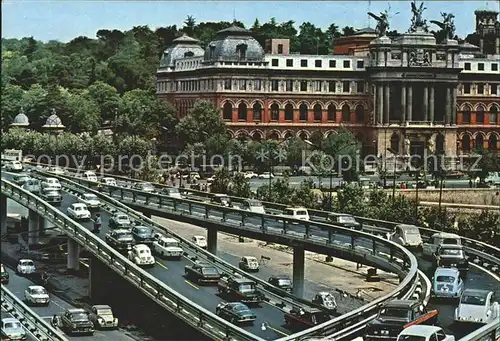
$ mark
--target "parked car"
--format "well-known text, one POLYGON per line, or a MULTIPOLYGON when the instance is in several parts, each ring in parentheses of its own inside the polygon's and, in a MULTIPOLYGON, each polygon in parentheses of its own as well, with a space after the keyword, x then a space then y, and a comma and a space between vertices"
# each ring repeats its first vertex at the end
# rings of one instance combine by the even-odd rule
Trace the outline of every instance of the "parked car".
POLYGON ((61 190, 62 188, 62 187, 58 179, 56 178, 46 178, 41 184, 42 189, 50 188, 58 190, 61 190))
POLYGON ((117 183, 115 179, 111 177, 103 177, 100 182, 104 185, 109 186, 117 186, 117 183))
POLYGON ((138 182, 133 185, 133 189, 149 193, 152 193, 156 191, 155 187, 150 183, 146 182, 138 182))
POLYGON ((23 174, 18 174, 14 176, 13 181, 19 186, 21 186, 28 181, 31 180, 31 177, 26 174, 22 173, 23 174))
POLYGON ((256 257, 250 256, 245 256, 240 259, 239 264, 239 268, 242 270, 250 272, 258 272, 259 270, 259 263, 256 257))
POLYGON ((25 302, 31 305, 49 305, 50 301, 50 298, 48 293, 44 287, 36 285, 32 285, 34 286, 30 286, 25 290, 24 295, 25 302))
POLYGON ((85 173, 84 171, 83 177, 84 179, 89 181, 92 182, 98 182, 98 179, 96 173, 92 171, 86 171, 85 173))
POLYGON ((416 325, 412 325, 402 331, 399 335, 397 341, 455 341, 455 337, 451 335, 446 335, 441 327, 434 326, 416 325))
POLYGON ((469 263, 464 251, 462 245, 442 244, 437 248, 435 255, 434 262, 435 267, 453 267, 458 269, 461 273, 462 277, 465 277, 469 268, 469 263))
POLYGON ((460 298, 464 290, 464 283, 461 277, 458 269, 454 268, 444 268, 438 267, 435 272, 432 278, 432 287, 431 294, 433 297, 454 298, 460 298))
POLYGON ((138 225, 137 225, 133 227, 132 228, 131 232, 133 236, 137 243, 146 244, 151 244, 155 241, 153 234, 154 234, 154 230, 150 227, 138 225))
POLYGON ((59 327, 69 335, 78 334, 86 334, 93 335, 95 331, 94 325, 90 318, 89 313, 83 309, 67 309, 63 314, 59 320, 59 327))
POLYGON ((229 196, 224 194, 215 194, 211 197, 210 202, 210 203, 226 207, 232 207, 232 205, 231 200, 229 196))
POLYGON ((217 290, 220 296, 224 298, 229 301, 239 301, 248 304, 259 304, 265 300, 265 296, 262 292, 257 289, 255 282, 249 279, 243 278, 240 276, 236 276, 228 277, 222 275, 217 285, 217 290))
POLYGON ((141 266, 154 266, 155 264, 155 258, 152 256, 150 248, 147 245, 143 244, 139 244, 132 246, 132 247, 130 251, 128 251, 128 259, 136 264, 136 265, 141 266))
POLYGON ((267 179, 274 178, 274 174, 273 174, 269 172, 265 172, 261 174, 257 177, 260 179, 267 179))
POLYGON ((159 235, 153 243, 153 249, 155 253, 159 255, 163 258, 172 258, 181 259, 184 253, 183 249, 180 246, 180 241, 174 238, 170 238, 163 236, 159 235))
POLYGON ((113 311, 109 305, 95 305, 91 307, 91 312, 89 315, 90 320, 93 324, 95 329, 113 329, 118 328, 118 318, 114 317, 113 311))
POLYGON ((206 249, 207 247, 207 242, 205 237, 204 236, 196 235, 197 236, 193 236, 191 241, 199 247, 206 249))
POLYGON ((331 319, 330 315, 318 309, 312 308, 299 308, 293 307, 290 311, 284 314, 285 325, 287 328, 295 331, 300 330, 305 330, 328 321, 331 319))
POLYGON ((78 220, 90 220, 91 218, 91 213, 88 209, 86 205, 82 203, 75 203, 70 205, 67 209, 67 214, 71 217, 78 220))
POLYGON ((336 225, 348 228, 359 230, 361 229, 361 226, 359 222, 357 222, 353 216, 348 214, 344 214, 330 213, 328 216, 328 221, 329 221, 336 225))
POLYGON ((162 189, 161 194, 169 197, 174 198, 181 199, 182 197, 182 196, 178 188, 172 187, 167 187, 162 189))
POLYGON ((461 296, 460 302, 455 311, 455 316, 454 318, 455 322, 461 322, 483 324, 487 324, 500 317, 500 308, 499 304, 495 299, 495 295, 493 291, 473 289, 466 289, 461 296))
POLYGON ((220 273, 216 267, 207 263, 194 263, 191 265, 185 265, 185 276, 186 278, 195 282, 199 284, 213 284, 218 283, 221 277, 220 273))
POLYGON ((3 264, 0 264, 0 274, 1 284, 7 284, 9 283, 9 279, 10 277, 9 273, 6 269, 3 264))
POLYGON ((45 201, 54 205, 59 205, 63 202, 63 197, 60 190, 57 190, 49 187, 42 190, 40 194, 41 199, 45 201))
POLYGON ((393 232, 389 234, 388 238, 389 240, 398 244, 402 246, 409 247, 421 247, 423 243, 418 227, 414 225, 400 224, 394 228, 393 232))
POLYGON ((244 324, 248 323, 251 324, 257 319, 256 314, 251 311, 245 304, 238 302, 222 302, 217 305, 216 310, 216 314, 221 317, 229 321, 233 324, 239 323, 244 324))
POLYGON ((123 213, 116 213, 110 218, 109 223, 109 227, 113 229, 120 228, 130 228, 132 224, 132 223, 129 216, 123 213))
POLYGON ((35 179, 31 179, 29 180, 23 184, 22 188, 34 194, 39 194, 40 192, 40 181, 35 179))
POLYGON ((310 220, 309 214, 307 209, 302 207, 287 207, 289 208, 285 208, 281 216, 288 218, 290 218, 308 221, 310 220))
POLYGON ((9 317, 5 317, 7 318, 2 318, 2 329, 1 327, 2 334, 2 340, 6 339, 7 340, 27 340, 27 334, 19 320, 9 317))
POLYGON ((258 174, 257 174, 252 171, 246 171, 244 174, 244 178, 247 179, 255 179, 259 177, 258 174))
POLYGON ((12 172, 18 172, 23 171, 23 164, 19 161, 9 161, 6 166, 6 170, 12 172))
POLYGON ((330 293, 328 292, 320 292, 318 293, 317 293, 312 301, 314 303, 322 306, 327 309, 333 311, 331 312, 336 311, 338 306, 337 305, 335 297, 330 293))
POLYGON ((240 208, 243 210, 249 211, 255 213, 266 214, 265 209, 261 201, 253 199, 247 199, 242 202, 240 208))
POLYGON ((275 276, 271 276, 268 280, 268 284, 269 283, 274 286, 287 292, 291 293, 293 289, 293 284, 289 276, 285 275, 273 275, 275 276))
POLYGON ((461 238, 459 235, 448 233, 443 232, 439 232, 432 235, 430 239, 427 242, 423 243, 423 256, 432 258, 437 250, 437 249, 441 244, 452 245, 461 245, 461 238))
POLYGON ((135 243, 132 235, 129 230, 123 229, 117 229, 111 231, 107 233, 105 237, 105 241, 110 245, 119 251, 123 252, 132 250, 132 247, 135 243))
POLYGON ((83 194, 78 198, 79 202, 85 204, 88 208, 95 209, 99 208, 101 206, 101 202, 99 198, 94 194, 90 193, 86 193, 84 194, 83 194))
POLYGON ((30 259, 20 259, 18 263, 16 270, 18 274, 25 275, 32 274, 36 272, 36 270, 35 263, 30 259))

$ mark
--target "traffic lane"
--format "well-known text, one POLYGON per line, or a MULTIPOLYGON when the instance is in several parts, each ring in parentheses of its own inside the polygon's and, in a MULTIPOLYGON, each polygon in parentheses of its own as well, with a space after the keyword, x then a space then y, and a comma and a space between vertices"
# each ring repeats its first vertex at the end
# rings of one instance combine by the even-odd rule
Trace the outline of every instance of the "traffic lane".
MULTIPOLYGON (((23 328, 26 332, 26 337, 27 335, 26 341, 37 341, 38 339, 29 331, 25 328, 23 326, 23 328)), ((11 314, 4 310, 3 306, 1 309, 1 319, 8 318, 14 318, 11 314)))

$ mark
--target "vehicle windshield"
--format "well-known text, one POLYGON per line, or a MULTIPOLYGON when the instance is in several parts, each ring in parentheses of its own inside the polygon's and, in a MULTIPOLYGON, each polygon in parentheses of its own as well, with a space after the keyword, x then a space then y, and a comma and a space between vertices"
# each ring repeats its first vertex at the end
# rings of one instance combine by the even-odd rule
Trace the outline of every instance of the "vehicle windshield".
POLYGON ((137 227, 136 230, 138 234, 151 234, 152 230, 147 227, 137 227))
POLYGON ((180 247, 179 243, 177 242, 166 242, 165 245, 167 247, 180 247))
POLYGON ((233 310, 239 312, 244 311, 248 311, 249 309, 249 308, 242 304, 237 304, 233 306, 233 310))
POLYGON ((332 296, 330 295, 326 295, 322 297, 324 298, 323 299, 325 303, 333 303, 333 301, 334 301, 332 296))
POLYGON ((239 291, 243 293, 247 292, 251 292, 255 291, 255 285, 253 284, 241 284, 239 288, 239 291))
POLYGON ((49 191, 45 192, 45 195, 50 196, 58 196, 59 194, 59 192, 55 191, 49 191))
POLYGON ((445 238, 447 239, 443 239, 442 244, 449 244, 456 245, 460 244, 459 241, 459 240, 452 238, 445 238))
POLYGON ((129 220, 128 216, 123 215, 119 215, 118 217, 117 215, 117 220, 122 221, 129 221, 129 220))
POLYGON ((88 194, 84 195, 84 198, 87 200, 96 200, 98 199, 96 195, 92 194, 88 194))
POLYGON ((468 295, 463 295, 461 299, 461 303, 471 305, 475 305, 484 306, 486 301, 487 296, 482 294, 477 294, 473 295, 467 294, 468 295))
POLYGON ((346 223, 355 222, 355 219, 353 217, 349 216, 340 216, 338 220, 338 221, 342 223, 346 223))
POLYGON ((403 230, 406 234, 411 235, 419 235, 420 233, 419 234, 419 229, 415 227, 404 227, 403 230))
POLYGON ((205 238, 203 237, 195 237, 195 241, 198 242, 204 242, 205 240, 205 238))
POLYGON ((443 248, 441 251, 441 255, 454 256, 461 256, 462 254, 462 250, 458 249, 451 249, 443 248))
POLYGON ((87 321, 88 319, 88 314, 86 313, 73 313, 71 316, 71 320, 74 321, 87 321))
POLYGON ((34 266, 34 265, 33 261, 24 261, 20 263, 22 264, 20 265, 25 266, 34 266))
POLYGON ((144 183, 143 185, 142 183, 142 188, 145 189, 154 189, 154 186, 152 184, 148 183, 144 183))
POLYGON ((298 215, 307 215, 307 212, 303 210, 299 210, 295 213, 298 215))
POLYGON ((278 281, 278 285, 283 286, 288 286, 292 285, 292 283, 290 279, 279 279, 278 281))
POLYGON ((99 309, 97 312, 97 314, 102 316, 103 315, 112 315, 112 310, 110 309, 99 309))
POLYGON ((75 206, 74 209, 76 211, 81 211, 85 209, 81 206, 75 206))
POLYGON ((39 295, 47 294, 47 291, 43 288, 35 288, 33 289, 32 290, 32 294, 39 295))
POLYGON ((206 275, 217 275, 219 274, 217 269, 212 267, 205 267, 207 268, 202 268, 202 273, 206 275))
POLYGON ((20 322, 7 322, 9 323, 5 323, 4 327, 7 329, 13 329, 22 328, 22 326, 20 322))
POLYGON ((401 335, 398 339, 398 341, 426 341, 426 337, 422 336, 408 335, 401 335))
POLYGON ((455 279, 453 276, 437 276, 436 280, 437 282, 450 283, 454 283, 455 279))
POLYGON ((169 188, 168 191, 170 194, 175 194, 180 193, 178 189, 176 188, 169 188))
POLYGON ((128 240, 133 239, 132 235, 128 233, 121 233, 123 234, 118 234, 117 237, 118 240, 128 240))
POLYGON ((139 252, 139 254, 144 255, 148 255, 150 254, 150 250, 146 249, 140 249, 139 252))
POLYGON ((292 210, 287 209, 286 210, 285 209, 283 213, 284 215, 288 215, 293 216, 294 215, 294 211, 292 210))
POLYGON ((400 318, 404 319, 408 317, 408 310, 406 309, 389 308, 386 308, 382 309, 379 315, 382 318, 400 318))
POLYGON ((253 202, 249 202, 249 206, 252 207, 263 207, 262 203, 257 201, 251 201, 253 202))

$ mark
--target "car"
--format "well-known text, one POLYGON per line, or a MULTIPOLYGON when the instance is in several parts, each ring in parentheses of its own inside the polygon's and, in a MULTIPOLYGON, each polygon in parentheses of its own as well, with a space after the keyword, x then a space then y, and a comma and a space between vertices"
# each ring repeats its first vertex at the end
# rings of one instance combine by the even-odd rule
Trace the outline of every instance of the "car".
POLYGON ((29 287, 25 290, 24 295, 25 302, 31 305, 49 305, 50 301, 50 298, 48 293, 44 287, 42 286, 34 285, 32 286, 27 286, 29 287))
POLYGON ((83 175, 83 178, 91 182, 98 182, 98 179, 96 173, 92 171, 85 171, 83 175))
POLYGON ((100 179, 101 184, 108 186, 117 186, 117 183, 115 179, 111 177, 104 177, 100 179))
POLYGON ((500 308, 499 303, 495 301, 495 295, 493 291, 474 289, 466 289, 461 296, 459 304, 455 311, 454 321, 461 323, 468 323, 487 324, 500 317, 500 308))
POLYGON ((219 205, 225 207, 232 207, 232 205, 231 200, 229 196, 225 194, 215 194, 211 197, 210 202, 212 204, 219 205))
POLYGON ((35 273, 36 271, 35 263, 30 259, 20 259, 18 263, 16 270, 17 274, 27 275, 35 273))
POLYGON ((117 230, 112 230, 107 233, 105 237, 105 241, 119 251, 123 252, 132 250, 132 246, 136 244, 131 233, 126 229, 115 229, 117 230))
POLYGON ((6 166, 6 170, 12 172, 18 172, 23 171, 23 164, 19 161, 10 161, 6 166))
POLYGON ((6 269, 3 264, 0 264, 0 279, 1 284, 7 284, 9 283, 9 279, 10 277, 9 273, 6 269))
POLYGON ((423 243, 422 252, 424 257, 432 258, 437 250, 437 249, 441 244, 452 245, 461 245, 461 238, 459 235, 450 233, 440 232, 438 233, 434 233, 427 242, 423 243))
POLYGON ((244 174, 244 178, 247 179, 255 179, 259 177, 260 176, 252 171, 246 171, 244 174))
POLYGON ((118 318, 114 317, 113 311, 109 305, 94 305, 91 309, 89 316, 89 320, 93 323, 95 329, 114 329, 118 328, 118 318))
POLYGON ((123 213, 115 213, 109 220, 109 227, 113 229, 118 228, 130 228, 132 224, 132 223, 129 216, 123 213))
POLYGON ((229 301, 239 301, 248 304, 259 304, 265 300, 265 296, 262 292, 258 290, 256 286, 256 282, 249 279, 243 278, 239 275, 233 276, 221 276, 221 277, 217 285, 217 290, 219 295, 229 301))
POLYGON ((60 190, 54 189, 49 187, 42 190, 40 194, 41 199, 45 201, 54 205, 58 205, 62 203, 63 199, 63 197, 60 190))
POLYGON ((291 293, 293 289, 293 284, 289 276, 285 275, 273 275, 275 276, 271 276, 268 280, 268 283, 278 288, 287 292, 291 293))
POLYGON ((31 177, 26 174, 22 173, 23 174, 18 174, 14 176, 13 180, 17 185, 21 186, 28 181, 31 180, 31 177))
POLYGON ((51 173, 57 175, 64 175, 66 173, 62 168, 58 167, 48 167, 47 170, 48 173, 51 173))
POLYGON ((93 323, 90 319, 89 313, 83 309, 76 308, 78 309, 67 309, 59 319, 59 325, 61 329, 65 331, 68 335, 79 334, 86 334, 93 335, 95 331, 95 328, 93 323))
POLYGON ((259 179, 270 179, 274 178, 274 175, 272 173, 268 172, 265 172, 259 175, 258 176, 259 179))
POLYGON ((467 272, 469 269, 469 263, 462 245, 453 245, 441 244, 437 249, 435 253, 434 262, 435 267, 453 267, 458 269, 461 273, 462 277, 465 277, 467 272))
POLYGON ((35 179, 30 179, 22 185, 22 187, 23 189, 35 194, 41 193, 40 192, 40 181, 35 179))
POLYGON ((207 184, 210 184, 214 182, 216 177, 217 176, 213 175, 211 176, 206 179, 207 184))
POLYGON ((490 185, 500 185, 500 172, 489 172, 486 178, 485 179, 485 183, 489 184, 490 185))
POLYGON ((240 259, 239 264, 239 268, 242 270, 250 272, 258 272, 259 270, 259 263, 256 257, 250 256, 245 256, 240 259))
POLYGON ((154 230, 150 227, 139 225, 137 225, 132 227, 131 232, 133 236, 137 243, 146 244, 152 244, 154 241, 154 230))
POLYGON ((248 211, 255 213, 264 214, 266 213, 265 209, 261 201, 253 199, 247 199, 242 202, 240 209, 248 211))
POLYGON ((16 340, 27 340, 27 335, 25 330, 19 320, 9 317, 5 317, 7 318, 2 318, 2 340, 16 340))
POLYGON ((133 189, 149 193, 151 193, 155 192, 155 188, 151 183, 145 182, 138 182, 133 185, 133 189))
POLYGON ((222 302, 217 305, 215 314, 229 321, 233 324, 241 323, 242 324, 252 324, 257 319, 256 314, 251 311, 245 304, 238 302, 222 302))
POLYGON ((455 337, 451 335, 446 335, 441 327, 434 326, 416 325, 412 325, 402 331, 398 336, 397 341, 455 341, 455 337))
POLYGON ((398 224, 390 234, 389 232, 388 238, 389 240, 402 246, 409 247, 422 247, 423 243, 418 227, 414 225, 402 224, 398 224))
POLYGON ((153 249, 155 253, 159 255, 163 258, 175 258, 180 260, 184 253, 183 249, 180 246, 180 241, 174 238, 170 238, 160 235, 158 235, 153 243, 153 249))
POLYGON ((217 268, 207 263, 200 263, 196 262, 191 265, 185 265, 185 276, 186 278, 195 282, 199 284, 214 284, 219 282, 221 275, 217 268))
POLYGON ((88 209, 86 205, 82 203, 72 203, 67 209, 67 214, 71 217, 78 220, 90 220, 91 218, 91 213, 88 209))
POLYGON ((169 197, 174 198, 181 199, 182 197, 182 196, 178 188, 172 187, 166 187, 168 188, 164 188, 161 190, 161 194, 169 197))
POLYGON ((460 298, 464 290, 464 282, 460 276, 459 270, 455 268, 444 268, 438 267, 435 272, 431 280, 432 284, 431 297, 454 298, 460 298))
POLYGON ((90 193, 86 193, 84 194, 83 194, 78 198, 79 202, 85 204, 88 208, 95 209, 99 208, 101 206, 101 202, 98 197, 94 194, 90 193))
POLYGON ((58 190, 61 190, 62 188, 62 187, 58 179, 56 178, 46 178, 41 184, 42 189, 50 188, 58 190))
POLYGON ((283 213, 280 215, 283 217, 296 219, 308 221, 310 220, 310 217, 306 208, 300 207, 289 207, 284 209, 283 213))
POLYGON ((312 301, 314 303, 323 306, 323 307, 332 311, 336 311, 338 306, 337 305, 335 297, 330 293, 328 292, 320 292, 315 295, 315 296, 312 301))
POLYGON ((300 330, 305 330, 328 321, 331 319, 331 316, 327 313, 315 308, 301 308, 293 307, 290 311, 285 313, 284 316, 285 325, 287 328, 295 331, 300 330))
POLYGON ((155 265, 155 260, 154 256, 152 256, 150 248, 147 245, 143 244, 139 244, 132 246, 132 247, 130 251, 128 251, 128 259, 136 264, 136 265, 141 266, 150 266, 150 267, 155 265))
POLYGON ((333 223, 335 225, 357 230, 361 230, 361 223, 357 222, 353 215, 345 214, 330 213, 328 216, 328 221, 333 223))
POLYGON ((207 242, 205 237, 204 236, 196 235, 194 236, 193 236, 191 241, 196 245, 201 248, 207 249, 207 242))

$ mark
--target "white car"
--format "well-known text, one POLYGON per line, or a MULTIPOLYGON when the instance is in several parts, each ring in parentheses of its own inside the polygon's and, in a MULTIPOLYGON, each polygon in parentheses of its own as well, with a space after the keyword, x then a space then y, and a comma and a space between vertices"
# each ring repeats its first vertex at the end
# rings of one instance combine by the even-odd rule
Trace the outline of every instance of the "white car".
POLYGON ((336 310, 338 306, 335 297, 329 292, 318 292, 312 301, 312 302, 322 306, 330 310, 336 311, 334 310, 336 310))
POLYGON ((65 173, 65 172, 62 168, 58 167, 49 167, 47 170, 47 172, 58 175, 64 175, 65 173))
POLYGON ((265 209, 263 205, 260 201, 252 199, 245 199, 240 206, 240 209, 248 211, 255 213, 266 214, 265 209))
POLYGON ((428 242, 423 243, 423 255, 428 258, 433 257, 439 245, 443 244, 450 245, 448 244, 457 245, 461 245, 461 239, 459 235, 448 233, 443 232, 439 232, 432 235, 428 242))
POLYGON ((179 240, 172 238, 168 238, 160 235, 156 237, 156 239, 153 243, 153 248, 154 252, 162 257, 170 258, 174 258, 181 259, 184 251, 180 246, 179 240))
POLYGON ((258 272, 259 270, 259 263, 256 257, 250 256, 245 256, 243 257, 242 257, 239 263, 239 268, 242 270, 247 271, 258 272))
POLYGON ((41 186, 43 189, 47 188, 51 188, 57 190, 61 190, 62 188, 62 187, 58 179, 56 178, 46 178, 43 182, 42 180, 41 186))
POLYGON ((462 294, 459 305, 455 311, 455 316, 454 320, 457 322, 463 322, 483 324, 487 324, 500 317, 500 308, 499 303, 495 301, 494 295, 493 291, 473 289, 466 289, 462 294))
POLYGON ((270 179, 274 178, 274 175, 272 173, 268 172, 265 172, 263 173, 258 176, 260 180, 261 179, 270 179))
POLYGON ((86 171, 85 173, 84 171, 83 178, 85 179, 92 182, 98 182, 97 175, 92 171, 86 171))
POLYGON ((182 199, 182 196, 178 188, 172 187, 166 187, 161 190, 160 194, 163 195, 173 198, 182 199))
POLYGON ((17 273, 25 275, 28 274, 32 274, 36 272, 36 270, 35 263, 30 259, 20 259, 17 266, 17 273))
POLYGON ((438 267, 435 272, 432 278, 432 286, 431 295, 432 297, 455 298, 460 298, 464 290, 464 283, 460 275, 460 271, 455 268, 446 268, 438 267))
POLYGON ((247 179, 255 179, 259 177, 258 174, 257 174, 252 171, 246 171, 244 174, 244 178, 247 179))
POLYGON ((93 208, 99 208, 101 205, 101 203, 98 197, 95 195, 91 193, 86 193, 84 194, 83 194, 78 198, 79 202, 84 204, 88 207, 93 208))
POLYGON ((388 238, 389 240, 398 244, 402 246, 411 247, 421 247, 423 243, 418 227, 414 225, 400 224, 394 228, 393 233, 389 233, 388 238))
POLYGON ((75 219, 83 219, 81 220, 87 219, 91 219, 91 213, 88 209, 86 205, 82 203, 75 203, 71 205, 67 208, 67 212, 69 216, 75 219))
POLYGON ((117 183, 115 179, 111 177, 104 177, 101 179, 101 183, 108 186, 117 186, 117 183))
POLYGON ((442 329, 442 328, 436 326, 418 325, 413 325, 406 328, 398 335, 397 341, 439 341, 455 341, 455 337, 451 335, 446 335, 442 329))
POLYGON ((50 298, 48 293, 44 287, 35 285, 34 286, 30 286, 25 290, 24 294, 24 298, 27 303, 33 305, 48 305, 50 301, 50 298))
POLYGON ((94 324, 95 328, 102 329, 113 329, 118 327, 118 318, 114 317, 111 307, 108 305, 95 305, 91 308, 91 312, 89 318, 94 324))
POLYGON ((281 215, 283 217, 297 219, 308 221, 310 220, 310 217, 306 208, 300 207, 290 207, 285 209, 281 215))
POLYGON ((21 162, 19 161, 10 161, 6 166, 6 170, 9 171, 14 172, 18 172, 23 170, 23 166, 21 162))
POLYGON ((155 264, 155 258, 152 256, 150 248, 147 245, 143 244, 136 244, 138 245, 134 245, 130 251, 128 251, 128 259, 135 263, 136 265, 141 266, 154 266, 155 264))
POLYGON ((198 246, 199 247, 203 248, 207 248, 207 242, 205 237, 197 235, 192 237, 192 242, 198 246))
POLYGON ((2 336, 6 337, 7 340, 26 340, 27 338, 26 332, 23 327, 19 320, 11 317, 2 318, 2 326, 1 328, 2 332, 2 336))

